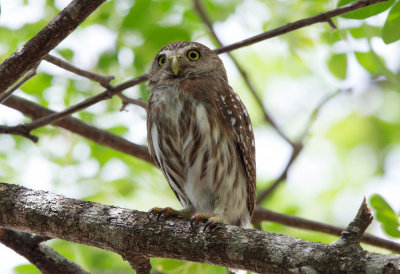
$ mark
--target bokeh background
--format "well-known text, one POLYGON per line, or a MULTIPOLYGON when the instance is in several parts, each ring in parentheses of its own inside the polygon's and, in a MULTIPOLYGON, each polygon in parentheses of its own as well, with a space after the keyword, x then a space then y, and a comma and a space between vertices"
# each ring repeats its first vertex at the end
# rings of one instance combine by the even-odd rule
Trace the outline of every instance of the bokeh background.
MULTIPOLYGON (((268 111, 285 134, 295 142, 309 125, 309 117, 324 98, 334 95, 321 109, 305 140, 305 147, 290 169, 287 178, 261 205, 271 210, 345 227, 353 218, 364 196, 370 201, 373 194, 380 194, 393 209, 391 220, 398 220, 389 228, 375 219, 368 232, 400 242, 397 237, 400 205, 400 60, 399 25, 400 1, 391 0, 386 7, 334 19, 336 31, 327 23, 320 23, 231 52, 245 69, 268 111)), ((179 204, 159 170, 149 164, 56 127, 48 126, 32 132, 41 139, 35 144, 24 138, 0 134, 0 181, 53 192, 70 197, 145 211, 154 206, 181 208, 179 204)), ((143 74, 147 71, 156 52, 167 43, 177 40, 194 40, 215 48, 216 44, 204 23, 193 8, 193 1, 153 0, 114 0, 106 2, 52 52, 80 68, 101 74, 115 76, 114 85, 143 74)), ((294 21, 336 8, 338 1, 318 0, 230 0, 202 1, 219 37, 225 45, 294 21)), ((230 83, 245 103, 252 119, 256 135, 258 191, 265 190, 280 175, 291 155, 292 148, 265 120, 260 109, 231 60, 222 53, 230 83)), ((39 31, 71 1, 64 0, 0 0, 0 63, 39 31)), ((103 89, 100 85, 43 61, 38 68, 37 75, 21 87, 15 94, 57 111, 100 93, 103 89)), ((121 100, 116 97, 97 104, 73 115, 85 122, 118 135, 138 144, 146 144, 146 112, 140 107, 131 104, 121 112, 121 100)), ((117 255, 99 249, 51 239, 51 246, 92 273, 132 273, 130 266, 117 255)), ((153 270, 168 273, 225 273, 225 268, 163 259, 152 259, 153 270)), ((5 273, 40 273, 34 266, 5 246, 0 246, 0 272, 5 273)), ((262 229, 308 240, 332 243, 337 237, 315 232, 294 229, 278 224, 263 222, 262 229)), ((30 120, 17 111, 0 105, 0 125, 16 125, 30 120)), ((126 96, 147 100, 149 93, 145 83, 123 91, 126 96)), ((369 250, 389 252, 372 246, 364 246, 369 250)), ((389 209, 381 200, 376 207, 389 209)))

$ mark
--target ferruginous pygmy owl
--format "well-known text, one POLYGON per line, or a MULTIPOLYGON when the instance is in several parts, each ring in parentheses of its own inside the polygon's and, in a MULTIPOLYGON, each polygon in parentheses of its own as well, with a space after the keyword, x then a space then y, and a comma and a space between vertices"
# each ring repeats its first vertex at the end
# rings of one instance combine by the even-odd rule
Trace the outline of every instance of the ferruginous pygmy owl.
POLYGON ((150 154, 161 169, 171 187, 184 209, 179 211, 168 208, 152 208, 148 215, 179 216, 191 217, 191 222, 206 222, 204 230, 218 222, 242 226, 246 226, 249 222, 254 209, 256 184, 256 172, 254 136, 248 112, 238 96, 228 84, 225 68, 220 58, 209 48, 197 42, 177 41, 167 45, 158 52, 153 62, 149 75, 149 86, 151 93, 147 106, 148 113, 147 128, 150 154))

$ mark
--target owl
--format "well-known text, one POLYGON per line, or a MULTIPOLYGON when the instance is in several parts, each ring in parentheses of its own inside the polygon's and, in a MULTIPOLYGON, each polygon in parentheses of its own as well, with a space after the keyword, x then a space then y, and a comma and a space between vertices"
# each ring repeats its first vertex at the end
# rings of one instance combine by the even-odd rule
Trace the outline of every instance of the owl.
POLYGON ((255 147, 253 130, 248 112, 238 96, 228 84, 226 72, 222 61, 211 49, 197 42, 177 41, 164 46, 154 58, 149 74, 149 88, 151 92, 147 105, 148 116, 147 123, 147 135, 150 154, 162 171, 173 191, 184 209, 179 211, 171 208, 154 208, 149 211, 149 216, 183 216, 191 220, 190 223, 205 223, 204 230, 214 227, 216 223, 224 223, 246 227, 253 213, 255 201, 256 179, 255 147))

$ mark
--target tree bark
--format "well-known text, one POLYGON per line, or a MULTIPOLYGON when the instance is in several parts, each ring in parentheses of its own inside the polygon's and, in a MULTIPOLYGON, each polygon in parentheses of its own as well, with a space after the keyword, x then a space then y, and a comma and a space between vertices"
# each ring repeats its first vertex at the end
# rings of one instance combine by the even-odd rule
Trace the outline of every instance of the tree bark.
MULTIPOLYGON (((149 221, 146 213, 122 208, 66 198, 62 196, 43 191, 37 191, 10 184, 0 183, 0 227, 27 232, 93 246, 118 253, 124 258, 134 258, 139 254, 144 257, 159 257, 193 261, 264 273, 290 273, 294 272, 315 273, 314 271, 328 273, 350 272, 365 273, 400 273, 400 255, 383 255, 365 251, 357 244, 346 245, 347 236, 332 245, 306 241, 282 235, 220 224, 213 230, 202 234, 200 229, 193 231, 187 220, 179 218, 171 218, 149 221)), ((350 231, 346 234, 354 232, 354 224, 350 231)))

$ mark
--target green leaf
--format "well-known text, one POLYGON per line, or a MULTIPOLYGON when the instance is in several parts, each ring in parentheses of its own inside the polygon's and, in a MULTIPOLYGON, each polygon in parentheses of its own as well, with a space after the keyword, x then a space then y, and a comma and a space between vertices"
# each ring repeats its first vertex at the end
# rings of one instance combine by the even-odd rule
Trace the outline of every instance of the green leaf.
POLYGON ((60 55, 66 59, 66 60, 71 61, 74 55, 74 52, 70 49, 58 49, 57 51, 60 55))
POLYGON ((41 273, 34 265, 30 264, 26 264, 24 265, 20 265, 14 268, 15 273, 20 274, 39 274, 41 273))
MULTIPOLYGON (((360 65, 370 73, 373 74, 379 74, 381 71, 379 64, 377 63, 376 56, 371 52, 355 52, 355 56, 360 65)), ((380 61, 384 63, 384 60, 383 59, 380 61)))
POLYGON ((40 95, 41 96, 43 91, 47 88, 51 86, 52 79, 53 77, 49 75, 42 73, 37 73, 36 75, 23 85, 22 84, 21 90, 28 94, 36 95, 40 95))
POLYGON ((376 36, 380 37, 382 32, 381 27, 373 26, 366 24, 362 24, 360 27, 350 28, 349 31, 352 37, 357 38, 355 39, 360 39, 368 37, 372 37, 376 36))
MULTIPOLYGON (((378 3, 379 4, 374 4, 360 9, 341 15, 341 17, 351 19, 364 19, 378 14, 388 9, 394 2, 394 0, 390 0, 390 1, 378 3)), ((357 0, 340 0, 338 4, 338 7, 346 5, 352 2, 354 2, 357 0)))
POLYGON ((399 229, 400 225, 399 220, 399 216, 395 212, 391 206, 387 203, 383 197, 377 194, 373 194, 370 199, 371 206, 375 209, 376 213, 375 215, 377 220, 381 222, 383 230, 389 235, 395 237, 400 237, 400 231, 399 229))
POLYGON ((329 69, 333 75, 340 79, 345 79, 347 74, 347 55, 345 54, 333 54, 328 61, 328 65, 329 69))
POLYGON ((382 30, 382 37, 385 43, 388 44, 396 41, 400 39, 400 2, 397 2, 392 8, 390 11, 382 30))

